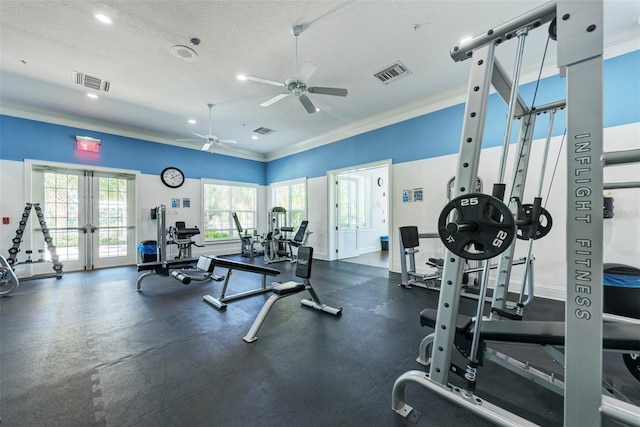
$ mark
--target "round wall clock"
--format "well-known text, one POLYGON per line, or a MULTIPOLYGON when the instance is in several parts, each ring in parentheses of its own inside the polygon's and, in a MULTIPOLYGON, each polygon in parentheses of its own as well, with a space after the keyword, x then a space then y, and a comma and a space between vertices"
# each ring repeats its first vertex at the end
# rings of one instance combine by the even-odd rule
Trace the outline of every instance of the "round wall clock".
POLYGON ((167 167, 162 171, 160 175, 162 183, 168 187, 173 188, 177 188, 183 185, 185 178, 184 173, 179 169, 175 167, 167 167))

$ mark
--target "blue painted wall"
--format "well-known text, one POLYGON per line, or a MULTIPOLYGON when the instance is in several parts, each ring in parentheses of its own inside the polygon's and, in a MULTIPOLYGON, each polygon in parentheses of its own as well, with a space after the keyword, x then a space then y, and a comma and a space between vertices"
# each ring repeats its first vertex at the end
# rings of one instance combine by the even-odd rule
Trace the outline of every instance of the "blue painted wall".
POLYGON ((159 174, 166 166, 175 166, 183 170, 187 178, 205 178, 247 182, 265 185, 265 163, 205 152, 104 133, 1 115, 0 120, 0 158, 6 160, 22 161, 30 159, 115 168, 137 170, 147 174, 159 174), (75 135, 88 136, 102 140, 100 153, 79 152, 75 148, 75 135))
MULTIPOLYGON (((192 150, 142 140, 0 115, 0 159, 22 161, 26 158, 68 163, 138 170, 147 174, 159 174, 164 167, 170 165, 180 167, 189 178, 206 178, 255 183, 262 185, 295 178, 324 176, 326 171, 388 159, 398 163, 458 153, 464 106, 460 104, 441 110, 266 163, 192 150), (80 155, 74 148, 74 135, 87 135, 102 140, 101 152, 96 155, 80 155)), ((604 127, 640 122, 640 50, 604 61, 604 127)), ((500 146, 503 142, 507 107, 497 95, 489 97, 483 147, 500 146)), ((535 82, 521 87, 521 95, 527 104, 531 104, 536 91, 535 106, 565 98, 565 80, 556 75, 540 81, 537 91, 535 82)), ((546 136, 547 114, 537 120, 535 138, 540 139, 546 136)), ((561 135, 565 128, 565 115, 560 111, 554 121, 554 135, 561 135)), ((510 141, 515 141, 518 129, 515 125, 510 141)))
MULTIPOLYGON (((268 183, 303 177, 313 177, 324 176, 327 171, 391 158, 394 164, 415 160, 458 153, 465 105, 460 104, 399 123, 344 139, 340 141, 272 161, 267 164, 266 179, 268 183)), ((609 127, 640 122, 640 50, 604 61, 604 126, 609 127)), ((537 90, 535 82, 522 86, 519 91, 525 102, 531 106, 535 94, 535 105, 541 105, 564 99, 566 95, 565 80, 556 75, 541 80, 537 90)), ((483 139, 483 148, 503 145, 507 107, 500 97, 494 93, 489 99, 486 124, 483 139)), ((535 139, 546 138, 548 115, 542 115, 536 120, 535 139)), ((566 125, 565 113, 561 111, 555 115, 553 135, 563 135, 566 125)), ((516 141, 518 129, 516 124, 512 133, 511 142, 516 141)))

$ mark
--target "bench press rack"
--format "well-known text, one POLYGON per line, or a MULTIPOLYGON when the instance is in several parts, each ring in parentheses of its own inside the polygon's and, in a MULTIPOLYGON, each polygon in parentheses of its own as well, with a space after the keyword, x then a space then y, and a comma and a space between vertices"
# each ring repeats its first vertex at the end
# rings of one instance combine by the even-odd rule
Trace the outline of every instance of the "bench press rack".
MULTIPOLYGON (((508 104, 508 113, 500 172, 502 176, 509 146, 511 124, 516 116, 523 117, 519 140, 530 144, 532 136, 531 120, 536 114, 534 107, 528 108, 518 94, 520 65, 525 38, 529 32, 550 22, 549 35, 557 41, 557 65, 566 81, 566 104, 567 132, 566 278, 565 322, 559 328, 563 329, 564 361, 564 426, 600 426, 602 415, 630 425, 640 426, 640 408, 601 393, 603 335, 603 320, 602 307, 603 205, 602 201, 603 179, 602 167, 607 163, 603 147, 603 1, 578 2, 570 0, 553 0, 503 24, 496 26, 449 51, 455 62, 470 59, 471 65, 454 190, 454 198, 469 194, 477 177, 490 88, 492 83, 498 93, 508 104), (511 39, 518 39, 518 46, 513 81, 504 73, 495 56, 496 46, 511 39)), ((460 257, 447 249, 436 317, 432 357, 429 372, 409 371, 397 378, 392 391, 392 410, 404 417, 409 416, 414 409, 405 403, 405 388, 408 383, 416 383, 491 422, 505 426, 529 426, 534 424, 528 420, 474 395, 476 367, 467 365, 465 389, 450 384, 451 360, 458 316, 463 263, 460 257)), ((480 338, 483 304, 478 304, 475 340, 480 338)), ((478 341, 473 340, 471 354, 476 355, 478 341)), ((504 322, 519 324, 524 323, 501 320, 489 324, 504 322)))

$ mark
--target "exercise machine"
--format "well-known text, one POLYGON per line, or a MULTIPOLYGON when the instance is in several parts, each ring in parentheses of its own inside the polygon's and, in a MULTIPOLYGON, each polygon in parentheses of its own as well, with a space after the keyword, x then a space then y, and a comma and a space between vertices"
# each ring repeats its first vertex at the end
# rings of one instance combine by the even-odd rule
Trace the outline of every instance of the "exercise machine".
POLYGON ((287 226, 286 213, 286 209, 282 207, 274 207, 268 211, 268 219, 269 229, 263 242, 264 252, 264 262, 267 264, 285 261, 291 261, 290 252, 288 241, 287 233, 293 232, 293 227, 287 226))
MULTIPOLYGON (((418 384, 494 423, 502 425, 533 425, 530 421, 475 395, 478 350, 483 336, 483 323, 511 328, 510 342, 519 342, 512 329, 532 328, 532 336, 542 336, 546 327, 562 332, 564 351, 564 425, 600 425, 602 415, 630 425, 640 425, 640 408, 601 393, 603 338, 609 339, 610 326, 603 326, 602 301, 602 240, 603 228, 602 197, 603 183, 601 166, 607 164, 607 154, 602 151, 603 117, 602 1, 580 2, 560 0, 549 2, 506 23, 500 25, 451 50, 453 61, 471 60, 470 75, 454 189, 454 198, 440 216, 438 230, 447 249, 442 280, 445 284, 440 293, 434 325, 433 349, 429 372, 409 371, 397 378, 392 391, 392 409, 405 418, 414 410, 405 401, 405 386, 410 383, 418 384), (504 263, 498 268, 501 276, 503 268, 510 271, 512 246, 517 230, 512 210, 497 197, 470 194, 478 169, 490 83, 504 100, 508 100, 508 113, 499 182, 506 162, 512 122, 516 116, 521 117, 517 162, 528 160, 526 145, 531 144, 535 116, 542 111, 558 110, 566 105, 567 125, 567 262, 565 323, 553 325, 546 321, 533 325, 521 321, 495 320, 483 322, 483 304, 478 304, 467 365, 464 371, 465 385, 461 388, 450 384, 452 348, 455 340, 463 264, 460 259, 489 259, 504 253, 504 263), (567 100, 529 109, 518 94, 520 63, 527 33, 549 22, 549 35, 558 42, 558 65, 566 79, 567 100), (519 40, 513 79, 509 78, 497 61, 494 52, 497 45, 510 39, 519 40), (473 250, 467 245, 460 245, 465 235, 478 244, 473 250)), ((541 202, 534 200, 528 237, 538 235, 541 202)), ((622 328, 622 347, 634 346, 627 338, 638 340, 637 327, 634 337, 626 337, 627 328, 622 328)), ((509 204, 519 209, 517 196, 509 197, 509 204)), ((508 283, 506 274, 498 278, 497 285, 508 283)), ((525 174, 514 179, 524 187, 525 174)), ((494 295, 508 290, 496 288, 494 295)))
POLYGON ((16 276, 11 266, 8 262, 7 259, 0 255, 0 298, 8 295, 19 287, 19 280, 16 276))
POLYGON ((186 286, 193 281, 205 281, 212 280, 221 281, 225 278, 213 275, 213 270, 209 271, 200 263, 200 259, 191 257, 191 246, 197 244, 191 240, 191 237, 200 233, 199 228, 185 228, 184 222, 176 222, 176 227, 166 228, 166 205, 162 205, 153 209, 151 214, 156 216, 157 248, 155 261, 142 262, 137 264, 137 271, 142 273, 136 281, 136 291, 141 293, 143 280, 154 275, 173 278, 186 286), (171 260, 167 259, 167 244, 176 244, 179 249, 177 258, 171 260))
POLYGON ((175 226, 169 227, 168 231, 169 239, 166 244, 168 245, 175 244, 178 248, 178 254, 176 259, 192 258, 192 251, 191 246, 196 245, 194 246, 205 247, 202 245, 198 245, 194 240, 193 242, 192 237, 200 234, 200 231, 197 226, 190 228, 185 228, 185 222, 181 221, 176 221, 175 226))
POLYGON ((287 226, 286 217, 286 209, 279 207, 274 207, 269 212, 269 230, 262 244, 264 248, 264 262, 267 264, 285 261, 295 262, 296 257, 292 248, 297 248, 306 244, 309 236, 312 232, 307 230, 308 224, 307 220, 302 221, 293 239, 289 239, 288 235, 294 231, 293 227, 287 226))
MULTIPOLYGON (((490 347, 491 343, 506 343, 539 347, 549 354, 557 363, 564 364, 564 322, 557 322, 488 320, 483 321, 478 333, 480 346, 483 350, 478 355, 478 364, 482 365, 483 361, 491 361, 523 377, 560 395, 564 394, 564 382, 558 377, 534 366, 529 361, 522 361, 490 347)), ((625 322, 607 322, 603 324, 603 350, 622 352, 626 359, 632 360, 631 355, 640 348, 640 339, 637 334, 640 324, 640 320, 629 319, 625 322)), ((475 318, 458 314, 455 328, 454 348, 466 358, 470 353, 475 331, 475 318)), ((425 366, 429 366, 433 349, 434 332, 422 340, 417 361, 425 366)), ((602 384, 602 394, 630 403, 631 400, 604 378, 602 384)), ((420 325, 435 329, 437 313, 435 309, 425 309, 420 314, 420 325)), ((452 364, 451 372, 463 377, 466 371, 452 364)), ((633 366, 627 362, 628 370, 639 380, 633 366)))
POLYGON ((204 256, 200 258, 207 258, 207 262, 210 267, 212 272, 215 267, 226 268, 227 271, 224 277, 224 283, 219 297, 216 298, 210 295, 204 295, 203 301, 219 310, 226 310, 228 302, 268 292, 272 290, 273 286, 267 286, 267 276, 274 277, 281 273, 279 270, 267 267, 211 256, 204 256), (230 280, 235 270, 258 274, 262 275, 261 287, 231 295, 226 295, 230 280))
POLYGON ((51 261, 56 279, 61 279, 63 274, 63 265, 60 261, 57 252, 56 247, 51 236, 41 207, 39 203, 27 203, 25 207, 15 236, 12 240, 13 245, 9 250, 9 256, 6 260, 9 266, 13 268, 21 264, 30 264, 44 262, 49 262, 44 259, 44 249, 38 249, 39 259, 32 259, 33 250, 26 250, 27 259, 21 262, 17 262, 17 256, 20 251, 20 247, 23 241, 24 232, 29 218, 32 211, 35 211, 47 248, 50 254, 51 261))
POLYGON ((254 230, 253 234, 249 234, 248 230, 244 229, 243 228, 239 220, 237 213, 233 211, 232 215, 236 228, 240 237, 241 245, 241 255, 247 257, 253 258, 255 256, 259 256, 264 254, 264 249, 258 248, 255 247, 256 243, 261 245, 261 238, 257 235, 257 231, 254 230))
MULTIPOLYGON (((438 233, 419 233, 417 226, 404 226, 399 228, 400 242, 401 282, 398 286, 409 289, 415 287, 438 291, 440 290, 444 259, 440 258, 429 258, 426 264, 431 267, 432 271, 427 273, 418 273, 416 267, 415 254, 419 252, 419 239, 431 239, 440 237, 438 233)), ((477 299, 478 295, 476 291, 478 279, 474 278, 472 282, 469 274, 480 273, 485 269, 481 266, 469 267, 466 263, 463 271, 461 296, 477 299)), ((534 258, 530 256, 529 260, 522 258, 514 260, 512 265, 519 265, 530 262, 526 279, 529 286, 528 298, 523 305, 528 305, 533 298, 533 266, 534 258)), ((493 263, 489 269, 495 269, 499 266, 493 263)), ((492 298, 486 297, 487 302, 492 302, 492 298)))
POLYGON ((311 299, 305 299, 301 300, 301 304, 310 308, 336 316, 342 315, 342 307, 337 309, 323 304, 310 281, 313 257, 313 248, 306 246, 300 246, 298 249, 298 254, 296 270, 296 276, 304 280, 301 282, 289 281, 285 283, 273 286, 272 291, 273 293, 265 303, 248 332, 242 339, 249 343, 256 341, 258 332, 262 326, 272 307, 279 299, 305 291, 309 292, 311 299))

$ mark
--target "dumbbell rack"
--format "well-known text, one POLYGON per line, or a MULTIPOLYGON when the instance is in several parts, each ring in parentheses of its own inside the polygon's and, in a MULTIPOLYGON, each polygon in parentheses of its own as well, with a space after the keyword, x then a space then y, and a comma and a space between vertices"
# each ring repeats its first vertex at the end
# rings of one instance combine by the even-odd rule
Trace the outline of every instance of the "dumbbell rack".
MULTIPOLYGON (((27 223, 32 210, 35 210, 47 247, 50 253, 54 271, 57 279, 61 278, 63 274, 63 265, 60 261, 54 244, 42 212, 42 209, 38 203, 27 203, 16 231, 16 237, 12 239, 13 245, 9 250, 9 257, 7 261, 12 268, 18 265, 31 263, 44 262, 43 258, 35 261, 31 259, 32 250, 25 251, 29 256, 28 260, 24 262, 17 262, 17 257, 27 223)), ((42 254, 44 251, 38 251, 42 254)))

